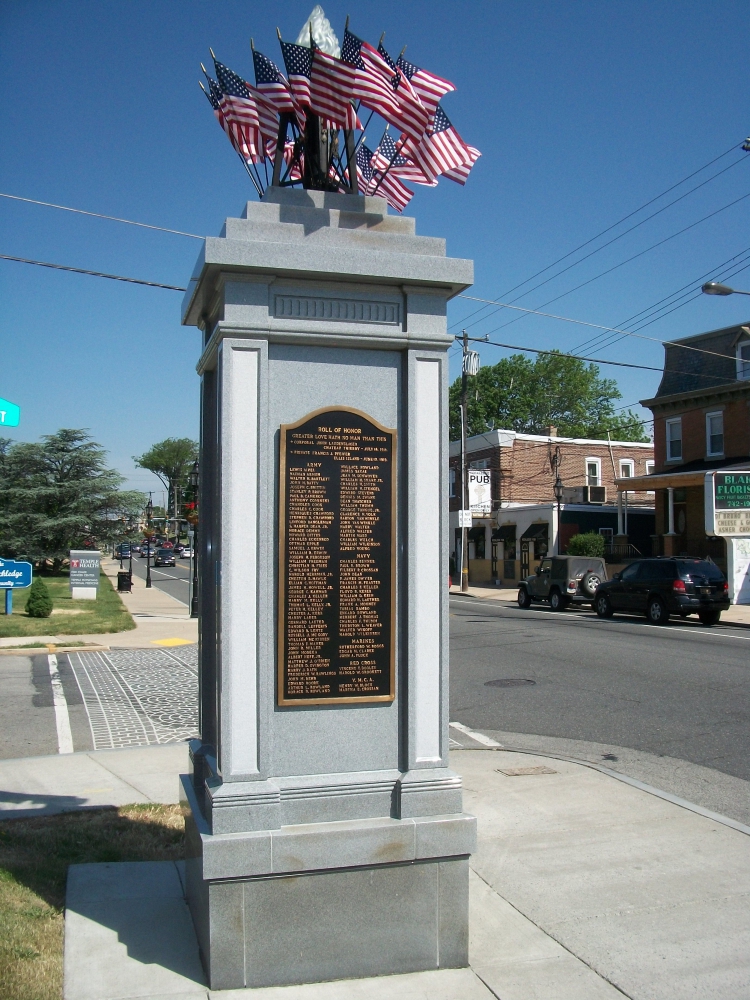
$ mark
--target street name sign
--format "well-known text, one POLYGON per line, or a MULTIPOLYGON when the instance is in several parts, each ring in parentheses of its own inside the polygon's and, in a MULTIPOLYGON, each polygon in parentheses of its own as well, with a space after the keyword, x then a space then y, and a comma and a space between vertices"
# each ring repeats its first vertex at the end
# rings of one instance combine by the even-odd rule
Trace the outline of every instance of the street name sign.
POLYGON ((20 589, 30 587, 32 580, 32 563, 25 561, 6 560, 0 559, 0 589, 20 589))
POLYGON ((0 397, 0 426, 5 427, 14 427, 19 425, 20 419, 20 406, 0 397))
POLYGON ((708 535, 717 536, 741 536, 750 535, 750 470, 738 470, 730 472, 710 472, 705 475, 705 527, 708 535))

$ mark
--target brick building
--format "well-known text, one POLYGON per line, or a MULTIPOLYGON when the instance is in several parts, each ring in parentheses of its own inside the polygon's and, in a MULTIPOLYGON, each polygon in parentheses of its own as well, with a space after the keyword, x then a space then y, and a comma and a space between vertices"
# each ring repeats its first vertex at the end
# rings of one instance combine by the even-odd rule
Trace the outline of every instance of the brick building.
MULTIPOLYGON (((705 475, 710 470, 750 469, 750 326, 733 326, 665 343, 664 373, 656 395, 641 402, 654 414, 654 475, 650 482, 655 492, 657 547, 661 555, 709 556, 728 574, 731 592, 738 590, 733 583, 736 567, 729 565, 726 539, 707 535, 705 525, 704 490, 705 475)), ((633 483, 643 488, 647 483, 633 483)))
MULTIPOLYGON (((490 471, 492 482, 493 512, 489 517, 476 518, 470 533, 470 577, 477 582, 514 581, 533 569, 546 551, 564 551, 571 537, 580 531, 599 530, 612 547, 617 535, 627 534, 640 552, 649 553, 653 523, 653 496, 647 491, 630 492, 620 485, 619 490, 627 499, 618 512, 618 480, 647 476, 653 469, 653 445, 645 443, 564 438, 551 426, 547 436, 496 430, 467 439, 467 467, 490 471), (564 490, 559 519, 554 492, 556 470, 562 481, 564 490)), ((460 441, 450 445, 450 487, 451 537, 454 560, 459 563, 458 512, 461 506, 460 441)))

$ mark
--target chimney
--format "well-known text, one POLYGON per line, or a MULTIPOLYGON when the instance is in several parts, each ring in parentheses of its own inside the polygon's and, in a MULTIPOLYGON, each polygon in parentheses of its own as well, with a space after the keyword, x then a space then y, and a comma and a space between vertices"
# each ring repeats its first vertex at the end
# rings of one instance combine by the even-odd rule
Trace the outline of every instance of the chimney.
POLYGON ((557 435, 557 427, 553 425, 549 425, 548 430, 548 436, 551 437, 556 437, 557 435))

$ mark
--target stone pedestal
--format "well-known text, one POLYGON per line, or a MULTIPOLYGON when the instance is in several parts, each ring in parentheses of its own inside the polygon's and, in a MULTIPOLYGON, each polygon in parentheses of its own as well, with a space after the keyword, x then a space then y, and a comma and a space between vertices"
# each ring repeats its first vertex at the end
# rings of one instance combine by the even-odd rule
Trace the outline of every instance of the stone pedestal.
MULTIPOLYGON (((415 236, 414 219, 389 216, 383 199, 271 188, 260 203, 249 203, 242 219, 228 219, 221 237, 207 239, 184 302, 183 322, 203 330, 200 519, 200 681, 201 739, 190 747, 194 773, 183 780, 188 842, 187 892, 204 962, 212 989, 288 984, 467 965, 468 959, 468 857, 474 848, 475 820, 462 812, 461 780, 448 769, 448 454, 446 301, 472 282, 472 262, 446 258, 444 240, 415 236), (393 434, 392 554, 389 635, 371 647, 393 656, 390 683, 379 669, 354 666, 358 697, 312 697, 297 704, 280 697, 285 581, 308 584, 298 558, 279 576, 286 494, 280 496, 280 453, 295 424, 326 409, 345 411, 393 434), (368 696, 366 670, 380 674, 380 697, 368 696)), ((346 529, 366 531, 365 514, 346 529)), ((377 664, 377 653, 353 664, 377 664)))

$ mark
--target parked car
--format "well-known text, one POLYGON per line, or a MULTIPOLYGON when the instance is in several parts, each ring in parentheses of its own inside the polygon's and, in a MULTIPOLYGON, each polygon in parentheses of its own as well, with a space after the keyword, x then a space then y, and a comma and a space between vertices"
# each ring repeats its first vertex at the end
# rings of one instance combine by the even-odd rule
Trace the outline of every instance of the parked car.
POLYGON ((162 548, 157 549, 154 559, 154 566, 175 566, 175 556, 173 550, 162 547, 162 548))
POLYGON ((730 608, 727 582, 723 574, 713 562, 697 558, 674 558, 661 557, 634 561, 597 590, 594 605, 597 614, 603 618, 611 617, 617 610, 645 614, 648 621, 654 624, 665 624, 673 614, 685 617, 697 613, 702 625, 711 626, 719 623, 721 612, 730 608))
POLYGON ((600 584, 607 580, 606 567, 603 558, 561 555, 543 559, 535 574, 528 577, 519 585, 518 598, 519 608, 528 609, 534 600, 548 602, 553 611, 562 610, 572 603, 585 603, 592 604, 600 584))

